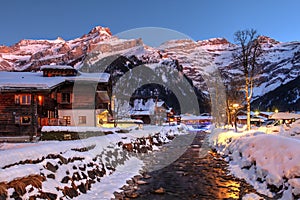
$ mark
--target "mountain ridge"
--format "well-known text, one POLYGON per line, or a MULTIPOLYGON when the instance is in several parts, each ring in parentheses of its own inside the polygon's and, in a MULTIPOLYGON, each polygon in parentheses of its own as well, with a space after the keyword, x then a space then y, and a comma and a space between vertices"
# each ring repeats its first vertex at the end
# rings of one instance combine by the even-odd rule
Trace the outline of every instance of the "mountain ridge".
MULTIPOLYGON (((0 70, 5 71, 34 71, 39 70, 39 66, 53 64, 66 65, 70 65, 77 69, 91 72, 97 69, 89 69, 85 62, 90 61, 95 62, 108 56, 115 55, 121 55, 128 57, 135 56, 137 60, 144 64, 159 63, 166 59, 177 60, 184 74, 191 79, 193 84, 209 96, 209 91, 205 77, 210 77, 213 71, 217 71, 223 80, 224 84, 230 84, 233 79, 242 79, 242 73, 237 64, 232 58, 232 53, 240 47, 224 38, 213 38, 206 40, 195 41, 186 39, 167 41, 156 48, 145 45, 141 38, 129 39, 120 39, 113 35, 108 27, 97 26, 81 37, 70 40, 65 40, 59 37, 54 40, 32 40, 24 39, 11 46, 0 46, 0 70)), ((259 61, 261 63, 256 72, 255 79, 256 84, 254 88, 254 101, 279 87, 297 78, 300 74, 300 42, 296 41, 290 42, 280 42, 267 36, 259 36, 263 50, 263 54, 259 61)))

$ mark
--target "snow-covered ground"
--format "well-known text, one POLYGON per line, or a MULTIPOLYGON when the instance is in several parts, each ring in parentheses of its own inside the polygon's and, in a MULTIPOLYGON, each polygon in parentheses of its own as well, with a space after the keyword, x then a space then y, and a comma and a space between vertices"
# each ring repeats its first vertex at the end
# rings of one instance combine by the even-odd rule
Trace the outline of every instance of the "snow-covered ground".
MULTIPOLYGON (((177 126, 167 126, 163 127, 155 126, 144 126, 143 130, 137 129, 133 129, 128 133, 118 133, 114 132, 113 134, 72 141, 43 141, 35 143, 18 143, 20 144, 4 143, 0 145, 0 155, 1 159, 0 166, 0 186, 4 184, 7 189, 7 196, 9 197, 17 192, 20 198, 27 199, 31 196, 39 197, 40 193, 47 193, 53 195, 58 199, 61 197, 65 199, 74 197, 82 199, 109 199, 114 197, 113 192, 118 191, 120 187, 126 184, 126 180, 138 174, 144 163, 136 157, 134 153, 139 153, 138 149, 147 148, 148 152, 158 149, 154 144, 159 142, 164 143, 169 142, 168 136, 172 136, 183 133, 177 126), (25 185, 21 182, 29 176, 42 176, 45 180, 42 181, 41 189, 25 181, 25 185), (19 190, 15 185, 20 185, 20 188, 25 187, 25 191, 19 190), (11 184, 15 181, 20 183, 15 184, 11 184), (151 135, 153 140, 149 139, 151 135)), ((111 129, 113 132, 117 129, 111 129)))
POLYGON ((266 128, 262 128, 250 131, 234 132, 233 130, 215 129, 210 136, 210 144, 229 162, 229 166, 231 173, 240 178, 244 179, 253 186, 257 191, 270 197, 274 198, 276 194, 282 194, 281 200, 299 198, 300 190, 300 141, 298 136, 300 132, 300 124, 296 122, 289 127, 285 125, 282 126, 274 132, 270 131, 266 128))
MULTIPOLYGON (((0 184, 12 182, 31 175, 46 177, 41 188, 36 188, 30 185, 26 185, 26 193, 22 195, 23 199, 38 195, 40 191, 53 194, 58 198, 68 199, 66 188, 79 188, 83 185, 87 189, 89 181, 93 181, 90 189, 85 191, 77 189, 77 199, 109 199, 114 197, 113 192, 118 191, 133 175, 138 175, 143 165, 142 161, 121 147, 125 144, 135 144, 139 138, 146 138, 150 135, 158 135, 153 141, 159 140, 164 143, 169 142, 167 135, 182 134, 177 126, 166 127, 152 126, 144 126, 143 130, 132 129, 129 133, 115 133, 108 135, 72 141, 46 141, 34 143, 21 143, 17 144, 3 143, 0 147, 0 184), (100 173, 104 174, 95 178, 90 178, 100 173)), ((263 128, 250 131, 233 132, 233 130, 215 129, 211 131, 210 143, 229 163, 229 168, 232 174, 247 181, 259 192, 273 198, 279 193, 283 193, 281 199, 290 199, 299 198, 300 190, 300 122, 296 121, 290 126, 281 126, 278 132, 271 132, 263 128)), ((260 199, 256 194, 249 194, 242 199, 260 199)), ((7 190, 8 196, 13 195, 16 189, 10 186, 7 190)), ((145 140, 146 146, 150 145, 149 140, 145 140)), ((152 150, 158 149, 154 144, 152 150)))

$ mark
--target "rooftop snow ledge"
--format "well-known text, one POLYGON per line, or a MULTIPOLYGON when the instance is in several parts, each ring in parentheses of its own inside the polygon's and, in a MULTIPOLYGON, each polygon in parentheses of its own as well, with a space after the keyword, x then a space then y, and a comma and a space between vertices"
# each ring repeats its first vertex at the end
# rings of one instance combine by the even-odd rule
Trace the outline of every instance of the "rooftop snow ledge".
POLYGON ((61 70, 66 69, 75 69, 71 66, 67 65, 44 65, 40 67, 40 69, 41 71, 47 69, 63 69, 61 70))
POLYGON ((119 128, 115 128, 115 129, 110 128, 92 127, 87 127, 69 126, 43 126, 41 131, 44 132, 97 132, 114 131, 119 130, 119 128))

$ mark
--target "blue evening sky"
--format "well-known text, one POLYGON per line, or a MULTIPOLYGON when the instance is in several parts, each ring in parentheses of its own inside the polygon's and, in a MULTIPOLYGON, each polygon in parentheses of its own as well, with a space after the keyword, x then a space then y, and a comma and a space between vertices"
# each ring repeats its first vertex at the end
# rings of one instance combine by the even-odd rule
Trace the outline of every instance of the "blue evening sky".
MULTIPOLYGON (((0 27, 0 45, 11 45, 22 39, 55 39, 59 36, 67 40, 82 36, 87 33, 94 27, 98 25, 109 27, 114 35, 121 32, 136 28, 147 27, 160 27, 174 30, 187 35, 195 40, 200 40, 218 37, 224 37, 233 42, 233 34, 235 31, 247 28, 254 28, 262 35, 266 35, 280 41, 291 41, 300 40, 300 14, 299 9, 300 5, 300 1, 296 0, 277 1, 273 0, 196 0, 192 1, 160 0, 151 0, 147 1, 137 0, 122 0, 118 1, 114 0, 87 0, 83 1, 75 0, 2 0, 0 3, 1 7, 0 16, 1 22, 0 27)), ((159 33, 154 37, 163 37, 159 33)))

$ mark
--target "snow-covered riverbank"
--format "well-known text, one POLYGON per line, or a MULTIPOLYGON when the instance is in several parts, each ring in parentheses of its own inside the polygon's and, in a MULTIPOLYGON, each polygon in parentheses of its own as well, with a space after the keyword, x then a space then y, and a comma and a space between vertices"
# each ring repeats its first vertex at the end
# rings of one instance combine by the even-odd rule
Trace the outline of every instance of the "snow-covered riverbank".
POLYGON ((34 196, 42 199, 46 198, 53 199, 78 197, 85 193, 87 198, 106 199, 113 197, 113 192, 118 190, 129 178, 137 174, 142 166, 142 162, 135 157, 135 153, 150 152, 157 149, 157 145, 169 142, 174 135, 182 133, 177 126, 169 127, 145 126, 143 130, 132 130, 128 133, 114 133, 109 135, 87 138, 87 139, 68 141, 48 141, 33 143, 13 144, 5 143, 0 146, 0 155, 1 159, 0 166, 0 195, 11 198, 16 197, 27 199, 34 196))
POLYGON ((217 129, 213 130, 210 139, 210 145, 218 151, 229 163, 231 173, 238 177, 244 179, 253 186, 257 191, 270 197, 278 196, 278 194, 282 194, 282 199, 290 199, 299 198, 300 192, 300 142, 299 137, 296 137, 295 131, 298 128, 294 127, 289 130, 281 129, 281 132, 272 134, 267 134, 258 130, 239 132, 237 133, 232 130, 225 130, 217 129))

